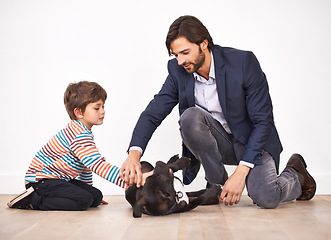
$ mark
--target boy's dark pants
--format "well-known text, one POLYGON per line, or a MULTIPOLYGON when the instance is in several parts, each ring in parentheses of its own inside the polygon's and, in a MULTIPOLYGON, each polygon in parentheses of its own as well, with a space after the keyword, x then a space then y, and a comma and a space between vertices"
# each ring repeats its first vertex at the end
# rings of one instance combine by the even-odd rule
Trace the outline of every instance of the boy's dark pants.
POLYGON ((101 202, 103 198, 101 191, 96 188, 81 181, 75 179, 68 181, 60 179, 43 179, 35 183, 30 183, 26 185, 26 188, 32 186, 34 189, 37 196, 34 197, 32 201, 32 205, 34 209, 43 210, 67 210, 76 211, 85 210, 90 207, 97 207, 101 202))

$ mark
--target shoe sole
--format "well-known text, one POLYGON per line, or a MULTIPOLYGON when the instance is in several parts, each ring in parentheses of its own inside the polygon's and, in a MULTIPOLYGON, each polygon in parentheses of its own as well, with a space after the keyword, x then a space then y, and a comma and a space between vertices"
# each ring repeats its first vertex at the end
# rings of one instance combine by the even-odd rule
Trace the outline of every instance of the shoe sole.
POLYGON ((10 208, 15 204, 28 196, 32 193, 34 192, 34 191, 33 187, 31 187, 27 189, 23 192, 14 198, 9 202, 7 204, 8 207, 10 208))

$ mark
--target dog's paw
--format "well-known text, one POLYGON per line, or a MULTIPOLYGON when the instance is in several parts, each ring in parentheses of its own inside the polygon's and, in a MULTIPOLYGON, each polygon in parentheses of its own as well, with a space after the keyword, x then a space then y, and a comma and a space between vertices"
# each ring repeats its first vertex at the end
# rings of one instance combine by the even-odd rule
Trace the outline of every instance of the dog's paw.
POLYGON ((179 158, 179 155, 177 154, 173 156, 172 156, 167 163, 168 164, 172 164, 176 162, 179 158))
POLYGON ((178 155, 175 155, 168 161, 167 165, 171 168, 173 172, 175 172, 184 168, 188 167, 190 163, 191 159, 186 157, 183 157, 179 158, 178 155))
POLYGON ((206 191, 206 195, 207 193, 209 197, 215 196, 219 197, 220 196, 222 191, 222 187, 221 184, 212 184, 206 191))
POLYGON ((176 161, 176 165, 177 164, 179 169, 182 169, 188 167, 190 163, 191 159, 186 157, 182 157, 180 158, 176 161))
POLYGON ((207 188, 203 195, 204 199, 202 204, 200 205, 210 205, 219 204, 219 200, 222 190, 222 186, 219 184, 213 184, 208 188, 207 188))

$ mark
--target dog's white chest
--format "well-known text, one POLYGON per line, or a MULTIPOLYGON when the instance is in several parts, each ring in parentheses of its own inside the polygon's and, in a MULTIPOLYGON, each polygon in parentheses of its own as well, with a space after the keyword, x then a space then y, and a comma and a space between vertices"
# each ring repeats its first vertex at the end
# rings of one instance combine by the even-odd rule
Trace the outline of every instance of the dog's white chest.
POLYGON ((180 201, 185 201, 188 205, 189 203, 189 199, 184 189, 184 186, 180 180, 181 179, 179 179, 175 177, 174 180, 174 188, 176 192, 176 199, 177 203, 182 202, 180 201))

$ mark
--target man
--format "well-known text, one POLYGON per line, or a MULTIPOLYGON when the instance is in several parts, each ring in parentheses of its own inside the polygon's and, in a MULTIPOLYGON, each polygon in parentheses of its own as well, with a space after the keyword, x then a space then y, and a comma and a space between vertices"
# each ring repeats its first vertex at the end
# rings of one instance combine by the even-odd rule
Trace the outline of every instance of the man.
POLYGON ((190 166, 183 171, 183 180, 186 185, 192 182, 202 164, 207 182, 211 184, 218 183, 224 186, 219 200, 227 205, 239 202, 245 185, 249 195, 258 206, 265 208, 276 208, 280 203, 296 199, 309 200, 315 195, 316 183, 306 169, 306 164, 300 154, 293 154, 283 172, 278 177, 279 158, 282 148, 274 122, 272 107, 267 81, 258 61, 252 52, 245 51, 214 45, 212 39, 204 25, 196 18, 192 16, 181 16, 171 25, 166 40, 166 44, 169 54, 176 57, 168 62, 168 76, 160 91, 149 104, 140 117, 133 132, 127 160, 123 164, 120 171, 120 176, 130 185, 136 182, 139 186, 142 180, 139 160, 154 131, 177 104, 179 105, 180 118, 179 122, 183 145, 183 155, 192 159, 190 166), (237 165, 236 170, 229 178, 223 164, 237 165))

